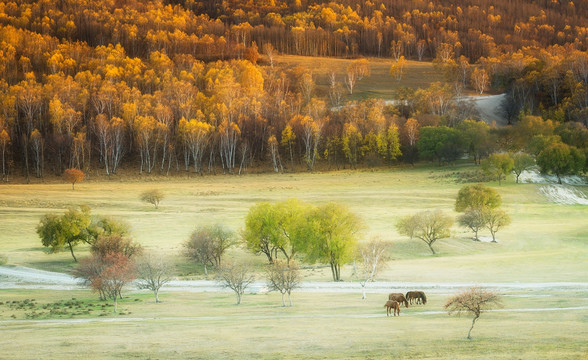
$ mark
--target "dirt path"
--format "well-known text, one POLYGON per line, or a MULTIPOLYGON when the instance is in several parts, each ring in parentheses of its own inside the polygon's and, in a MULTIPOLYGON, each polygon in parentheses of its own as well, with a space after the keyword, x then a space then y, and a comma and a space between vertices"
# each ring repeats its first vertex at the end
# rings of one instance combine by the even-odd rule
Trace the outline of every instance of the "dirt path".
MULTIPOLYGON (((388 293, 392 290, 402 292, 418 289, 431 293, 448 294, 476 285, 500 292, 527 291, 539 291, 543 292, 550 291, 588 291, 588 282, 553 282, 521 283, 517 282, 507 283, 468 283, 464 282, 440 283, 418 282, 372 282, 366 288, 367 293, 388 293)), ((37 289, 60 290, 83 289, 78 280, 67 274, 45 271, 23 267, 12 267, 0 266, 0 289, 37 289)), ((303 292, 318 292, 325 293, 348 292, 361 292, 360 285, 356 282, 303 282, 296 291, 303 292)), ((174 280, 167 284, 163 290, 168 291, 201 292, 228 291, 221 288, 216 281, 208 280, 174 280)), ((248 293, 262 293, 267 292, 266 282, 253 282, 249 289, 248 293)))
MULTIPOLYGON (((274 315, 253 315, 210 316, 186 317, 127 317, 105 318, 65 319, 25 320, 4 320, 0 321, 0 325, 34 324, 63 325, 94 323, 110 323, 133 322, 156 321, 220 321, 224 320, 233 321, 237 318, 243 321, 249 321, 273 319, 335 318, 376 318, 385 317, 385 314, 320 314, 298 315, 274 315)), ((486 312, 547 312, 581 310, 588 310, 588 306, 580 306, 576 307, 552 308, 524 308, 502 309, 487 310, 486 312)), ((400 316, 407 317, 447 314, 447 311, 419 311, 415 312, 403 312, 400 316)))

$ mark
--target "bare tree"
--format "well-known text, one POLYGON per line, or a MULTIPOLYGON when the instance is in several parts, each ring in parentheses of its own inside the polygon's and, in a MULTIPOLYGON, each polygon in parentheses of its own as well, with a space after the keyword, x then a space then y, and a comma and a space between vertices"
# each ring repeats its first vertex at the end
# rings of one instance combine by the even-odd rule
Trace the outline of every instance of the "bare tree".
POLYGON ((356 263, 359 265, 356 273, 360 281, 360 284, 362 288, 362 299, 366 299, 366 284, 374 279, 379 271, 385 266, 388 259, 387 253, 389 248, 389 244, 378 239, 373 239, 368 243, 358 248, 358 258, 356 263))
POLYGON ((422 61, 423 56, 425 51, 427 47, 426 41, 423 39, 422 39, 417 42, 417 56, 419 61, 422 61))
POLYGON ((291 293, 293 289, 299 286, 301 278, 299 271, 299 268, 295 261, 290 261, 289 265, 287 261, 277 260, 268 266, 267 271, 267 276, 268 286, 270 290, 280 291, 282 298, 282 306, 285 306, 285 301, 284 297, 287 293, 289 302, 289 306, 292 306, 291 293))
POLYGON ((459 316, 463 313, 471 313, 473 316, 472 324, 468 334, 467 339, 471 339, 471 332, 476 322, 481 315, 483 311, 502 306, 499 295, 493 292, 485 290, 476 286, 457 294, 448 300, 444 307, 451 314, 455 313, 459 316))
POLYGON ((230 289, 234 291, 237 297, 237 306, 241 303, 242 296, 247 288, 254 280, 254 275, 248 266, 243 264, 228 264, 220 268, 218 275, 218 280, 222 287, 230 289))
POLYGON ((276 51, 270 42, 263 44, 263 50, 266 56, 267 56, 270 63, 271 68, 273 69, 274 67, 275 58, 276 54, 276 51))
POLYGON ((173 279, 172 274, 173 273, 171 264, 165 260, 162 256, 158 256, 148 253, 137 260, 137 285, 139 289, 144 289, 152 291, 155 297, 156 303, 160 302, 158 295, 160 288, 173 279))

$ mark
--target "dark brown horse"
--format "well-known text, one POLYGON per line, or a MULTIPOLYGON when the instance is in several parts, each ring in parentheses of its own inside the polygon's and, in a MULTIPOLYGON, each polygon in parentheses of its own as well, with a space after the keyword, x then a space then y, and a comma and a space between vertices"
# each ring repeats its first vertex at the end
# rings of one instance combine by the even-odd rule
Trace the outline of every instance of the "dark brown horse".
POLYGON ((384 306, 385 307, 387 308, 387 315, 388 317, 391 312, 392 309, 393 311, 393 315, 396 316, 400 316, 400 307, 398 302, 393 300, 388 300, 384 306))
POLYGON ((427 300, 426 295, 421 291, 410 291, 406 293, 406 298, 412 306, 414 300, 414 303, 419 304, 426 304, 427 300))
POLYGON ((388 300, 393 300, 398 302, 400 303, 404 303, 404 304, 407 309, 409 306, 408 302, 404 294, 400 293, 390 293, 388 298, 390 299, 388 300))

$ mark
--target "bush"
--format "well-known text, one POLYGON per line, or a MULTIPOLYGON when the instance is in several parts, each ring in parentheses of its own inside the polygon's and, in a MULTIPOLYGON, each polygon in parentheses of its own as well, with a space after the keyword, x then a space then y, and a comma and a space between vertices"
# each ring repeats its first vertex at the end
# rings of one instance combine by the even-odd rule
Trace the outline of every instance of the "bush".
POLYGON ((160 190, 156 189, 152 189, 143 192, 139 198, 143 201, 154 205, 157 210, 159 202, 164 198, 163 194, 160 190))
POLYGON ((0 265, 5 265, 7 263, 8 259, 6 255, 2 254, 0 254, 0 265))

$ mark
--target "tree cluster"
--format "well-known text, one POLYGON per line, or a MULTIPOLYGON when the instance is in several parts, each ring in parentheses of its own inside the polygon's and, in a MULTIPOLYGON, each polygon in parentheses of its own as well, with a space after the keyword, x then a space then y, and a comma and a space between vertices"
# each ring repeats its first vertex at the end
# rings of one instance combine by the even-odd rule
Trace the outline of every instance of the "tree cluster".
POLYGON ((362 220, 343 205, 331 202, 320 206, 315 206, 293 199, 273 204, 267 203, 259 203, 251 208, 246 217, 244 230, 242 235, 247 248, 255 253, 263 253, 267 258, 270 264, 277 260, 278 254, 282 254, 289 264, 295 254, 300 254, 305 261, 311 263, 320 262, 330 265, 333 281, 341 281, 341 266, 354 258, 359 233, 362 229, 362 220))

